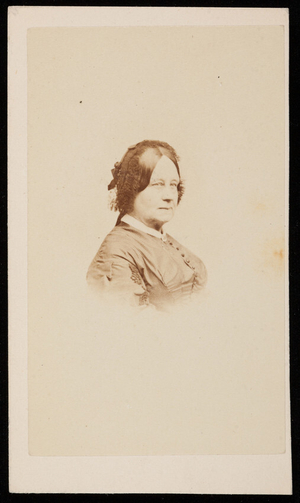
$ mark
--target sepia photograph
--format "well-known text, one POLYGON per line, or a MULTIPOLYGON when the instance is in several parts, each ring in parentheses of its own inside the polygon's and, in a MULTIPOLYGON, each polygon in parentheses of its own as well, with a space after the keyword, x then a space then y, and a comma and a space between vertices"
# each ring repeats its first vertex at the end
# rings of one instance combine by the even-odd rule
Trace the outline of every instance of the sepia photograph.
POLYGON ((10 345, 11 405, 11 484, 16 493, 30 488, 34 492, 157 492, 290 494, 290 447, 288 361, 288 98, 288 13, 287 9, 68 8, 12 7, 10 11, 10 106, 11 294, 18 292, 12 301, 10 345), (44 474, 33 482, 21 475, 20 463, 32 471, 44 474), (235 482, 219 478, 225 465, 233 470, 235 482), (45 472, 69 473, 52 484, 45 472), (104 482, 96 479, 100 469, 107 474, 104 482), (128 470, 136 474, 136 485, 128 479, 128 470), (75 483, 86 462, 83 479, 75 483), (23 259, 17 263, 17 249, 23 259), (258 474, 249 479, 249 470, 258 474), (22 426, 19 434, 17 416, 22 426))
POLYGON ((88 283, 97 290, 104 291, 120 292, 122 298, 133 305, 144 306, 152 306, 159 310, 166 309, 168 305, 173 305, 182 300, 188 299, 205 286, 207 273, 203 262, 163 231, 163 225, 171 220, 180 201, 184 190, 178 163, 178 157, 174 149, 165 142, 144 140, 136 145, 130 147, 120 162, 115 163, 115 167, 112 171, 113 179, 108 186, 109 190, 116 189, 115 198, 112 202, 112 206, 119 214, 115 227, 104 241, 89 268, 87 276, 88 283))

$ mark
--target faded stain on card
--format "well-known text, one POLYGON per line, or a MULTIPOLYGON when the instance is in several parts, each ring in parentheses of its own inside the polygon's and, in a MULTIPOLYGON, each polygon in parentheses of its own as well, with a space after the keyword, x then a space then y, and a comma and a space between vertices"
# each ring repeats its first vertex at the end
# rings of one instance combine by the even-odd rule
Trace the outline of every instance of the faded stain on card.
POLYGON ((268 208, 267 204, 266 204, 262 202, 258 202, 255 206, 255 211, 259 213, 265 213, 268 208))
POLYGON ((256 268, 258 271, 277 278, 282 277, 284 273, 285 267, 285 242, 284 237, 278 237, 276 238, 270 238, 261 243, 258 251, 259 255, 257 258, 257 266, 256 268))

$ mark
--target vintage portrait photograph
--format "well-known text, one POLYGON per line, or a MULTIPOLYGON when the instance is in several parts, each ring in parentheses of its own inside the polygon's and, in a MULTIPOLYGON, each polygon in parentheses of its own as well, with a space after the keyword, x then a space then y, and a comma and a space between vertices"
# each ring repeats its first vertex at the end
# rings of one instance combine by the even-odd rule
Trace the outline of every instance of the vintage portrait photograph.
MULTIPOLYGON (((12 283, 22 292, 12 305, 15 317, 21 312, 22 328, 12 324, 11 360, 12 428, 17 426, 17 401, 22 413, 22 443, 12 434, 12 483, 17 493, 28 486, 37 492, 147 492, 232 492, 290 494, 290 438, 289 434, 287 232, 288 193, 287 94, 288 14, 286 9, 234 9, 236 17, 226 9, 124 8, 56 8, 22 7, 11 13, 11 95, 12 105, 11 205, 12 246, 21 253, 12 283), (45 471, 30 485, 18 468, 17 457, 24 465, 45 471), (218 477, 225 465, 234 467, 234 482, 218 477), (46 477, 46 471, 69 473, 54 483, 46 477), (14 107, 18 101, 23 109, 19 127, 14 107), (22 230, 18 232, 12 211, 18 212, 22 230), (136 486, 128 476, 127 469, 136 474, 136 486), (101 482, 94 474, 108 473, 101 482), (76 486, 79 472, 86 474, 76 486), (24 69, 19 76, 20 60, 24 69)), ((11 268, 17 262, 12 253, 11 268)))
POLYGON ((203 263, 162 231, 163 225, 171 220, 183 193, 183 185, 178 164, 178 157, 174 149, 165 142, 145 140, 129 148, 120 162, 115 163, 115 167, 112 171, 113 179, 108 186, 109 190, 116 188, 116 195, 112 207, 120 212, 114 229, 106 238, 90 266, 87 277, 89 283, 102 290, 122 291, 124 299, 140 306, 153 306, 160 311, 169 304, 174 306, 177 300, 188 298, 206 284, 206 271, 203 263))

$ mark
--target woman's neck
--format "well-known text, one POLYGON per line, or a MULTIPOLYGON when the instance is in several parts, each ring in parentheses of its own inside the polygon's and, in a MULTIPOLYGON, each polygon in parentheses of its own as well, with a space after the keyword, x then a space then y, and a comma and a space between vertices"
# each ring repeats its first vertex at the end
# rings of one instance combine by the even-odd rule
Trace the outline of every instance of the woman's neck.
POLYGON ((153 223, 148 221, 148 222, 143 221, 142 219, 137 216, 134 212, 130 212, 132 213, 128 213, 129 216, 137 220, 147 227, 151 228, 157 231, 158 232, 162 233, 162 230, 163 224, 160 223, 156 221, 154 222, 153 220, 153 223))

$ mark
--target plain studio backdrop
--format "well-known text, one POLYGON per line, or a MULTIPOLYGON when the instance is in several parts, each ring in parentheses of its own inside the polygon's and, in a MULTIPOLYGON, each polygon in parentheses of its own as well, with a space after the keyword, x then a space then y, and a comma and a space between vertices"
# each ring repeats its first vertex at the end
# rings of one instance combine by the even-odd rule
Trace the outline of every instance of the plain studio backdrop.
POLYGON ((29 454, 36 455, 274 454, 285 452, 284 319, 285 120, 284 95, 284 27, 241 26, 224 27, 35 28, 28 30, 28 233, 29 373, 29 454), (129 146, 144 139, 158 139, 170 143, 180 156, 182 175, 186 182, 186 192, 174 218, 166 230, 203 260, 208 270, 208 285, 199 304, 168 316, 149 311, 137 316, 98 304, 88 295, 85 277, 88 266, 105 236, 114 225, 117 215, 109 210, 107 186, 111 179, 111 170, 129 146))

